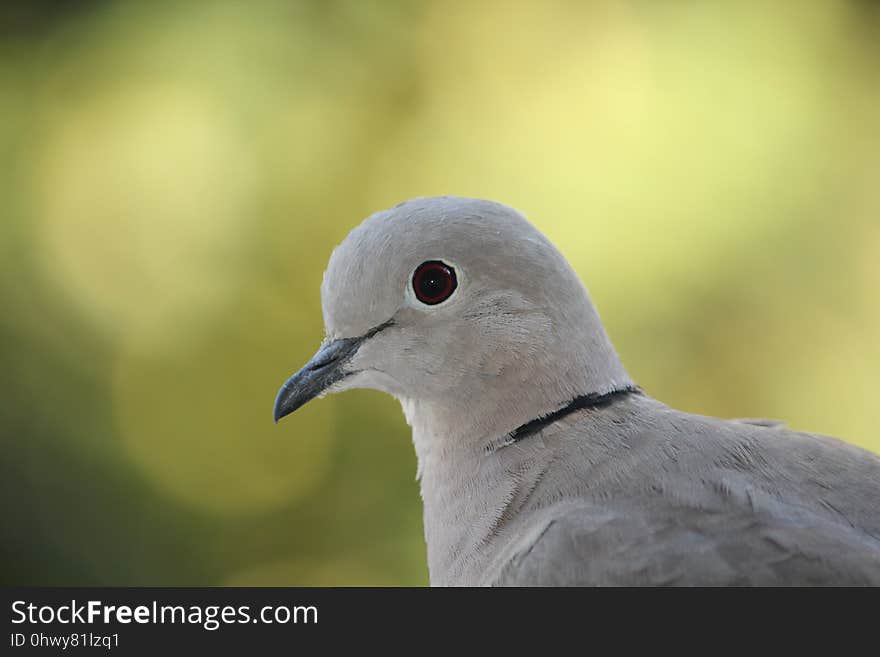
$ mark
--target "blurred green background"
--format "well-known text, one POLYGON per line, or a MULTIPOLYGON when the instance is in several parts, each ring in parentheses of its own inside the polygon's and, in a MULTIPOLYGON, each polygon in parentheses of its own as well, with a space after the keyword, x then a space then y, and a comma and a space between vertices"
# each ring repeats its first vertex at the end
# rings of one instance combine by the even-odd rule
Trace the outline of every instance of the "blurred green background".
POLYGON ((0 31, 0 477, 2 584, 210 585, 425 584, 427 580, 415 464, 407 426, 394 399, 363 390, 314 402, 276 427, 270 417, 278 386, 310 356, 322 338, 319 285, 330 251, 362 217, 415 195, 459 194, 500 200, 524 211, 564 252, 588 284, 625 364, 649 393, 681 409, 720 416, 768 416, 880 451, 880 294, 880 7, 874 2, 812 0, 704 2, 604 1, 376 2, 4 2, 0 31))

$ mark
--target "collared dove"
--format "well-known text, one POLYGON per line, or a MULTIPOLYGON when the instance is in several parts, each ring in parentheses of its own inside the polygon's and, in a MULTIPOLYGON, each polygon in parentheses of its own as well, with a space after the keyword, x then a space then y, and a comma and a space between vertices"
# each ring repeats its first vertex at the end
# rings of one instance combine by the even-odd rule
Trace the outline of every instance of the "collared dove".
POLYGON ((373 388, 398 398, 411 429, 418 462, 430 578, 432 585, 880 585, 880 457, 829 437, 791 431, 761 420, 725 420, 677 411, 646 395, 628 376, 582 283, 558 250, 518 212, 496 202, 450 197, 414 199, 367 218, 333 252, 321 286, 326 338, 315 357, 281 387, 274 409, 276 421, 318 395, 355 388, 373 388))

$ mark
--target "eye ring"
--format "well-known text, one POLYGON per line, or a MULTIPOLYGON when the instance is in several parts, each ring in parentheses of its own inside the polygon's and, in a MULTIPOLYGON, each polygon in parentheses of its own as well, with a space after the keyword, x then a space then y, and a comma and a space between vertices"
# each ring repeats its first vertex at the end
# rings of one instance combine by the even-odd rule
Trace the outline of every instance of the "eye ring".
POLYGON ((431 260, 422 263, 415 270, 412 277, 412 289, 417 299, 422 303, 428 305, 436 305, 448 299, 456 289, 458 284, 454 268, 439 260, 431 260))

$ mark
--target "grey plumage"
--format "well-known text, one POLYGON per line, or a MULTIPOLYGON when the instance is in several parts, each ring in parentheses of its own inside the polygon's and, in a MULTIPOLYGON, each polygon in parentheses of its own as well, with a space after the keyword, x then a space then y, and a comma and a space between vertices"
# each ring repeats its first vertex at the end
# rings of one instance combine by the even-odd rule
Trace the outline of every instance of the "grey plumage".
POLYGON ((492 569, 484 583, 519 584, 703 584, 707 585, 880 584, 880 513, 877 508, 880 474, 878 459, 864 451, 829 438, 684 414, 647 397, 634 398, 571 420, 546 432, 543 447, 521 449, 505 466, 509 472, 522 472, 517 488, 532 493, 514 502, 507 515, 524 518, 525 524, 504 529, 512 535, 538 534, 540 538, 511 549, 492 569), (550 471, 562 475, 547 479, 550 471))
POLYGON ((332 255, 322 289, 327 342, 313 361, 286 384, 276 402, 276 420, 319 393, 362 387, 384 390, 399 399, 410 424, 418 457, 431 583, 441 585, 880 585, 880 457, 835 439, 791 431, 774 422, 750 419, 724 420, 678 412, 642 393, 620 394, 612 402, 569 412, 514 443, 509 437, 519 427, 562 408, 583 395, 600 395, 634 386, 611 345, 584 287, 554 246, 517 212, 493 202, 446 197, 414 200, 373 216, 356 228, 332 255), (448 263, 458 275, 458 287, 446 302, 428 306, 413 296, 413 270, 431 259, 448 263))

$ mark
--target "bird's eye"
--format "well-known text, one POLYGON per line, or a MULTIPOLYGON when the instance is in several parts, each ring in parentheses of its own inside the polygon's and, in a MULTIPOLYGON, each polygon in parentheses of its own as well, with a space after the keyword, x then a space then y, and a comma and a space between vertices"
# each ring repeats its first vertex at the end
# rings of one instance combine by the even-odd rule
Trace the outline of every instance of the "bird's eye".
POLYGON ((457 281, 455 270, 450 266, 440 261, 427 261, 418 266, 413 274, 412 283, 413 290, 418 300, 426 305, 437 305, 450 297, 457 287, 457 281))

